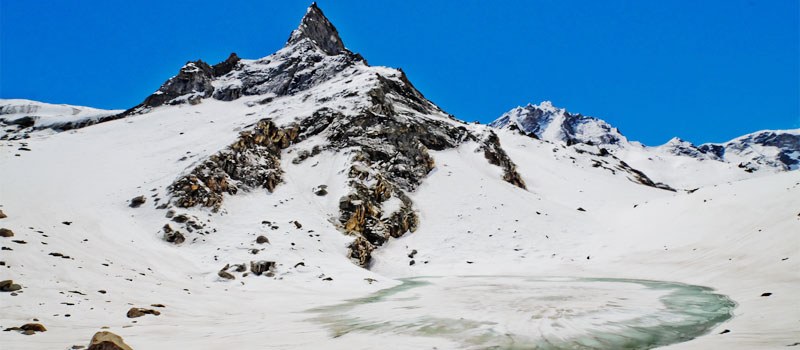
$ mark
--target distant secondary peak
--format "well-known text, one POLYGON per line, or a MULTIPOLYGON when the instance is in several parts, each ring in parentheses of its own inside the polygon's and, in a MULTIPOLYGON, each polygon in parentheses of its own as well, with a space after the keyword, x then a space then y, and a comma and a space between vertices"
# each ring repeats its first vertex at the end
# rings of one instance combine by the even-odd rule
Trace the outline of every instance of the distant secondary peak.
POLYGON ((308 39, 328 55, 336 55, 345 51, 345 47, 336 29, 317 6, 315 2, 311 4, 297 29, 293 31, 287 43, 289 45, 302 41, 304 39, 308 39))

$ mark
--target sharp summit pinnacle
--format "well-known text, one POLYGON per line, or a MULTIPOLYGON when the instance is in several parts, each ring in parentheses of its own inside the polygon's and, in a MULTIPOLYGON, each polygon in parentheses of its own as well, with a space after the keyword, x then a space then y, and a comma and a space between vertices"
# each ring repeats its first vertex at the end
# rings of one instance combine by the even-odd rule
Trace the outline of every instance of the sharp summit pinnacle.
POLYGON ((346 50, 344 45, 336 29, 317 6, 315 2, 311 4, 297 29, 293 31, 286 45, 294 44, 307 38, 328 55, 336 55, 341 53, 346 50))

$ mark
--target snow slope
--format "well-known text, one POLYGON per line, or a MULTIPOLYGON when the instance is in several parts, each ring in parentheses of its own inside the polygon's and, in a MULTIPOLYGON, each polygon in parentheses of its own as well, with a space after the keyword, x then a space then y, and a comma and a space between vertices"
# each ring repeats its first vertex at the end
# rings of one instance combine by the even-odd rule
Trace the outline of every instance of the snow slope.
MULTIPOLYGON (((800 171, 783 172, 727 182, 716 167, 689 167, 694 177, 685 183, 715 179, 693 193, 669 191, 635 182, 613 157, 600 155, 599 146, 570 145, 454 120, 415 92, 399 69, 367 66, 333 40, 322 46, 295 32, 283 51, 259 60, 242 60, 225 75, 202 75, 199 62, 171 80, 161 94, 182 94, 156 105, 143 103, 125 117, 65 132, 0 142, 0 209, 9 217, 0 219, 0 227, 14 230, 14 237, 0 238, 0 280, 12 279, 23 287, 20 293, 0 293, 0 329, 18 326, 36 319, 49 330, 31 336, 0 331, 0 349, 65 349, 86 344, 93 334, 107 326, 135 349, 263 349, 373 349, 466 348, 457 337, 368 328, 342 333, 340 327, 321 322, 319 312, 402 285, 404 277, 443 276, 445 282, 424 298, 403 300, 405 309, 378 305, 368 309, 372 318, 433 313, 480 324, 480 315, 456 305, 513 305, 504 328, 527 329, 526 314, 536 311, 563 313, 558 302, 548 305, 526 304, 525 293, 485 293, 464 284, 460 276, 514 276, 528 278, 606 278, 677 282, 710 287, 737 302, 733 317, 699 338, 667 347, 673 349, 779 349, 800 341, 798 298, 800 258, 800 171), (331 137, 347 121, 360 122, 365 115, 381 122, 398 121, 407 129, 416 124, 461 130, 467 137, 452 147, 429 148, 432 168, 414 189, 403 189, 419 218, 417 230, 389 239, 372 252, 371 269, 363 269, 347 257, 355 234, 344 234, 340 220, 342 199, 353 193, 353 165, 379 167, 356 160, 375 138, 388 132, 379 122, 350 139, 360 141, 337 149, 331 137), (220 210, 198 206, 172 209, 193 218, 204 229, 186 233, 187 241, 176 245, 163 240, 163 224, 177 225, 160 206, 173 198, 169 186, 239 139, 259 121, 268 117, 280 128, 311 119, 324 107, 342 114, 326 129, 279 150, 282 181, 271 191, 243 186, 236 194, 224 193, 220 210), (483 136, 494 132, 526 188, 504 181, 507 169, 488 162, 483 136), (274 277, 238 274, 232 281, 217 275, 223 266, 262 260, 275 261, 274 277), (280 61, 308 61, 309 67, 287 80, 280 61), (126 318, 130 307, 155 308, 162 315, 126 318), (140 208, 129 207, 130 199, 143 194, 147 200, 140 208), (322 150, 302 161, 294 161, 316 146, 322 150), (313 193, 319 185, 327 185, 327 196, 313 193), (259 74, 275 78, 246 82, 259 74), (269 243, 255 242, 263 234, 269 243)), ((609 301, 630 303, 629 309, 663 310, 660 294, 638 289, 576 288, 565 279, 561 297, 585 300, 590 310, 609 301)), ((605 320, 588 317, 571 322, 568 331, 578 333, 605 320)), ((404 205, 396 195, 381 204, 387 213, 404 205)), ((317 17, 303 21, 307 29, 328 21, 317 17)), ((528 334, 561 334, 559 330, 538 328, 528 334)), ((409 162, 390 164, 393 171, 402 172, 409 162)), ((390 142, 377 142, 375 149, 390 148, 390 142)), ((306 13, 321 17, 315 5, 306 13)), ((490 315, 503 320, 503 312, 490 315)))

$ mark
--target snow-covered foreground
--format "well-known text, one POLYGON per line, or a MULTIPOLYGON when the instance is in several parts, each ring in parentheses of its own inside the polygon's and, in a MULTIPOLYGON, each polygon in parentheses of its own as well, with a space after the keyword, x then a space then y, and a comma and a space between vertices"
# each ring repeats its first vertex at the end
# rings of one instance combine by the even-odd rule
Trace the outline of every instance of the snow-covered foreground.
MULTIPOLYGON (((581 298, 587 311, 595 311, 610 300, 645 304, 636 312, 665 309, 660 295, 633 288, 606 288, 594 294, 576 286, 572 278, 640 279, 706 286, 736 302, 732 318, 693 340, 667 347, 671 349, 779 349, 800 341, 800 180, 800 172, 796 171, 704 187, 693 193, 665 191, 632 183, 623 177, 595 167, 572 148, 499 131, 502 143, 529 187, 526 192, 503 181, 500 167, 488 166, 477 145, 469 142, 455 149, 431 153, 437 165, 418 190, 410 194, 420 215, 420 228, 377 249, 372 270, 363 270, 346 259, 348 238, 328 221, 338 215, 338 199, 346 193, 347 154, 326 152, 295 165, 290 153, 309 146, 304 142, 283 151, 284 180, 271 195, 260 189, 227 197, 220 214, 199 208, 183 211, 202 219, 214 232, 177 246, 163 241, 159 230, 166 221, 163 210, 155 210, 156 199, 166 200, 166 187, 181 173, 236 139, 238 131, 259 118, 244 104, 208 100, 197 106, 168 106, 151 113, 63 133, 26 139, 28 151, 19 151, 19 141, 4 141, 0 150, 0 208, 9 218, 0 219, 0 227, 13 229, 15 237, 0 239, 0 262, 0 280, 11 279, 24 286, 20 294, 0 293, 0 327, 7 328, 38 319, 49 331, 31 336, 0 331, 1 349, 57 349, 86 344, 95 332, 107 326, 135 349, 263 349, 370 349, 378 346, 395 349, 462 349, 463 341, 432 332, 426 335, 406 330, 350 329, 345 336, 336 337, 339 326, 320 321, 319 311, 401 285, 404 277, 441 276, 453 282, 410 304, 356 310, 375 319, 440 317, 450 287, 455 304, 507 305, 517 299, 534 298, 542 309, 558 310, 565 300, 581 298), (503 279, 508 288, 471 290, 452 276, 512 276, 551 281, 546 293, 503 279), (278 261, 275 278, 254 275, 227 281, 216 276, 223 265, 264 259, 278 261), (125 314, 130 307, 148 307, 162 303, 161 315, 128 319, 125 314), (129 199, 138 195, 147 195, 148 202, 140 208, 128 208, 129 199), (328 184, 328 196, 313 195, 311 187, 328 184), (255 244, 257 235, 267 235, 270 244, 255 244), (565 278, 561 287, 553 277, 565 278)), ((589 313, 573 325, 589 325, 611 320, 589 313)), ((502 327, 526 334, 526 321, 517 319, 502 327)), ((481 321, 466 309, 463 322, 481 321)))

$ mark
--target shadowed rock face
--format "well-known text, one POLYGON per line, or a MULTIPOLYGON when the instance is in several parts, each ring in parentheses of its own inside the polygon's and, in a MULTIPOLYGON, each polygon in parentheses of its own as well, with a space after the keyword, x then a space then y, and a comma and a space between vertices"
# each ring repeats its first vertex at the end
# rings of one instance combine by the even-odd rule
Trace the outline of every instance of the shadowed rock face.
POLYGON ((294 44, 304 39, 308 39, 320 48, 324 52, 329 55, 337 55, 345 51, 345 47, 336 29, 317 6, 315 2, 311 4, 302 20, 300 25, 291 35, 287 44, 294 44))

